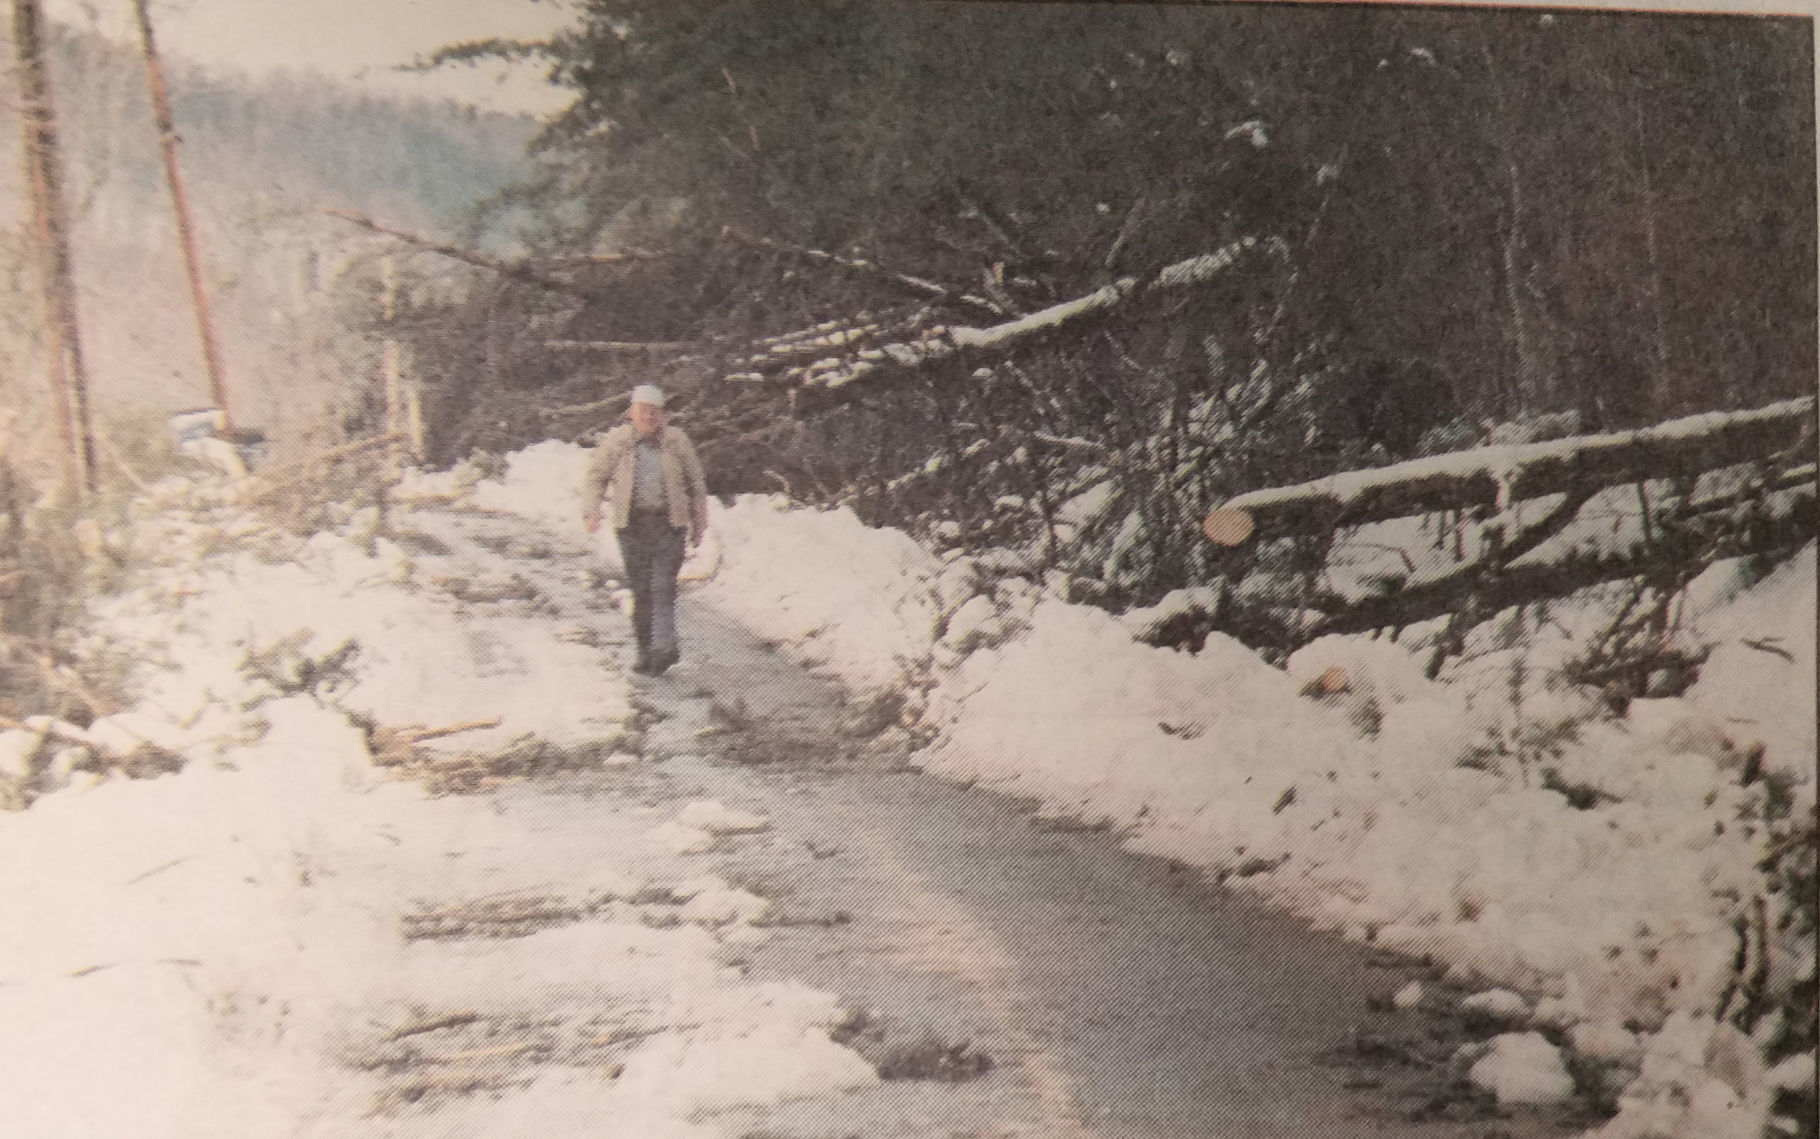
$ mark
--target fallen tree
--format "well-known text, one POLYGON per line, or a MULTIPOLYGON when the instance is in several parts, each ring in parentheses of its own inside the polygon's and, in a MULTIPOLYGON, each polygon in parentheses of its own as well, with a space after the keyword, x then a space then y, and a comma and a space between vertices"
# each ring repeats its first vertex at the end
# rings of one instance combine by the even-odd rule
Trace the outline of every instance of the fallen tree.
POLYGON ((729 224, 722 227, 721 236, 726 239, 757 248, 785 253, 812 264, 836 268, 864 279, 885 282, 893 287, 924 299, 969 308, 990 316, 1007 315, 1003 307, 987 299, 965 293, 960 293, 927 278, 892 271, 864 258, 845 257, 825 251, 750 234, 737 226, 729 224))
POLYGON ((1384 595, 1357 601, 1317 598, 1317 607, 1328 611, 1305 629, 1306 639, 1334 633, 1354 633, 1412 625, 1442 617, 1475 614, 1482 618, 1512 607, 1563 597, 1598 584, 1633 579, 1684 582, 1715 561, 1750 555, 1788 555, 1814 539, 1820 524, 1820 512, 1811 486, 1760 510, 1729 516, 1699 504, 1661 517, 1657 523, 1675 536, 1669 540, 1641 541, 1621 550, 1595 551, 1571 550, 1557 560, 1511 565, 1492 558, 1384 595))
MULTIPOLYGON (((825 397, 843 395, 858 387, 926 372, 937 365, 961 359, 983 363, 1061 339, 1072 339, 1157 299, 1213 283, 1260 249, 1278 251, 1279 242, 1247 237, 1214 251, 1174 262, 1146 277, 1127 276, 1092 292, 1009 321, 986 327, 943 325, 932 327, 914 338, 895 340, 838 355, 822 355, 808 364, 797 364, 798 352, 784 352, 751 358, 745 371, 726 377, 733 382, 784 382, 807 393, 825 397)), ((824 347, 837 349, 846 345, 830 339, 824 347)))
POLYGON ((1443 510, 1501 509, 1516 501, 1622 482, 1687 477, 1734 464, 1764 459, 1812 440, 1815 398, 1804 396, 1752 410, 1695 415, 1634 431, 1571 437, 1535 444, 1482 448, 1422 458, 1374 469, 1345 472, 1296 485, 1252 491, 1223 502, 1208 527, 1230 537, 1209 536, 1228 545, 1294 535, 1330 532, 1335 528, 1443 510))
POLYGON ((1476 624, 1510 608, 1563 597, 1594 586, 1628 579, 1650 594, 1657 615, 1686 584, 1716 561, 1751 556, 1779 561, 1814 539, 1820 519, 1815 492, 1813 398, 1801 398, 1753 410, 1692 416, 1636 431, 1463 451, 1239 495, 1208 514, 1201 527, 1211 544, 1226 551, 1220 605, 1172 626, 1176 641, 1220 630, 1261 648, 1284 652, 1324 635, 1404 628, 1446 618, 1435 639, 1434 670, 1476 624), (1337 550, 1354 548, 1348 528, 1426 514, 1438 522, 1430 566, 1420 566, 1403 550, 1404 573, 1380 574, 1363 594, 1334 587, 1327 565, 1337 550), (1637 494, 1628 533, 1584 519, 1583 510, 1597 499, 1609 513, 1613 495, 1634 484, 1637 494), (1525 521, 1514 504, 1554 498, 1525 521))

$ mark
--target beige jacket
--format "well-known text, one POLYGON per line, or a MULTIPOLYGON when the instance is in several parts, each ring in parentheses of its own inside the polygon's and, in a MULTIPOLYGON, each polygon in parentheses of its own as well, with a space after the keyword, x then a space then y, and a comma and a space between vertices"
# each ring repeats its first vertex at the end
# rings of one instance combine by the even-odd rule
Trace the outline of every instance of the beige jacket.
MULTIPOLYGON (((583 496, 588 519, 600 515, 603 498, 611 509, 610 519, 617 530, 629 524, 634 477, 636 429, 628 423, 613 428, 602 438, 589 464, 583 488, 583 496)), ((680 429, 666 425, 660 435, 662 469, 670 522, 676 528, 689 530, 691 542, 699 540, 708 525, 705 474, 692 443, 680 429)))

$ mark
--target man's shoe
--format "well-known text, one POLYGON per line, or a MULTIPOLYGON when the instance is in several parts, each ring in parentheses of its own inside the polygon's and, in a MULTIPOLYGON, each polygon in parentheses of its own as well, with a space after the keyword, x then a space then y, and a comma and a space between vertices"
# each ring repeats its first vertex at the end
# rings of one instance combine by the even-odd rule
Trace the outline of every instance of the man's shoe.
POLYGON ((630 668, 632 672, 639 675, 652 675, 655 671, 650 657, 640 654, 630 668))
POLYGON ((661 675, 671 667, 680 661, 681 657, 679 652, 675 651, 654 654, 649 664, 649 671, 651 675, 661 675))

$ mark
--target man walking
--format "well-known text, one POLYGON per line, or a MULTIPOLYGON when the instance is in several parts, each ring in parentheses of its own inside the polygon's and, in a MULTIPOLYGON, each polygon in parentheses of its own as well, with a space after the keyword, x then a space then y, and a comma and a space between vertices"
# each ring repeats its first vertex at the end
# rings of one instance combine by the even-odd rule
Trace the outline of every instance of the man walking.
POLYGON ((641 385, 633 389, 627 422, 606 433, 590 462, 584 486, 584 524, 591 534, 601 525, 603 501, 610 509, 633 599, 633 622, 638 648, 634 672, 659 676, 680 659, 675 622, 677 579, 685 554, 685 543, 691 548, 701 540, 707 526, 706 489, 702 466, 691 442, 681 430, 666 425, 665 396, 655 385, 641 385))

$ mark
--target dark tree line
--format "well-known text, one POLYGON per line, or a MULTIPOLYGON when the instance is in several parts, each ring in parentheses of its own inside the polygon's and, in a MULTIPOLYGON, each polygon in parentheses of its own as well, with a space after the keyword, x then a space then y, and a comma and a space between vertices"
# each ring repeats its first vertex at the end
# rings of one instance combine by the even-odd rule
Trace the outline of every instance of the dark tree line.
POLYGON ((547 44, 457 46, 447 59, 503 52, 541 56, 576 99, 538 138, 539 175, 507 200, 537 218, 536 255, 565 272, 562 285, 483 281, 459 307, 419 311, 421 357, 440 380, 435 417, 442 456, 589 429, 611 410, 551 416, 653 376, 678 387, 726 490, 786 488, 803 499, 850 501, 875 519, 961 531, 955 541, 1024 548, 1114 600, 1139 599, 1202 579, 1216 567, 1193 525, 1210 506, 1244 490, 1473 442, 1485 422, 1571 410, 1584 430, 1630 427, 1704 409, 1753 405, 1813 389, 1815 328, 1811 40, 1801 20, 1341 7, 589 1, 579 30, 547 44), (1192 289, 1155 294, 1077 337, 1033 337, 1009 351, 958 350, 909 368, 900 363, 953 329, 998 327, 1247 239, 1257 255, 1192 289), (837 400, 805 399, 801 372, 737 381, 772 339, 825 324, 851 332, 827 355, 886 360, 892 383, 851 384, 837 400), (603 266, 564 259, 634 249, 656 256, 603 266))

